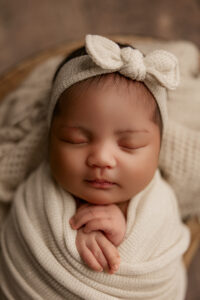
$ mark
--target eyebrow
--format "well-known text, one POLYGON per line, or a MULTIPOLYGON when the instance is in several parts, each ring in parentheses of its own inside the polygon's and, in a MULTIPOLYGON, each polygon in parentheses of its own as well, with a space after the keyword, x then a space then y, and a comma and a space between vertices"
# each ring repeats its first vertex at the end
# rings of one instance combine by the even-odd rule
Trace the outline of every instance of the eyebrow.
POLYGON ((122 134, 131 133, 129 134, 142 133, 148 133, 150 132, 146 129, 127 129, 123 130, 119 130, 114 133, 118 135, 122 134))
POLYGON ((73 129, 71 130, 75 129, 73 130, 79 130, 86 135, 90 135, 90 131, 86 128, 81 126, 71 126, 62 124, 60 127, 60 129, 64 129, 68 130, 73 129))
POLYGON ((59 127, 62 129, 64 128, 65 130, 65 128, 68 129, 80 129, 78 130, 89 132, 89 130, 84 127, 80 126, 71 126, 63 124, 59 127))
MULTIPOLYGON (((128 134, 145 133, 149 133, 150 132, 146 129, 122 129, 124 130, 119 130, 115 131, 116 136, 117 135, 128 134)), ((72 129, 76 129, 80 130, 85 133, 87 134, 91 133, 89 132, 91 131, 86 128, 81 126, 74 126, 64 125, 64 124, 59 127, 61 128, 72 129)))

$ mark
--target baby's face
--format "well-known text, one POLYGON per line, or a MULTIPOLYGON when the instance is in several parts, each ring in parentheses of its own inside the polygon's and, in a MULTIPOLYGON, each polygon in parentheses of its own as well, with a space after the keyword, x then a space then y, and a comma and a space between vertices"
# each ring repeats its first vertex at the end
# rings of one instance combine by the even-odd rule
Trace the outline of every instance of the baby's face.
POLYGON ((135 83, 131 82, 127 87, 127 83, 114 84, 111 76, 107 76, 106 81, 102 84, 92 83, 87 86, 87 88, 83 87, 84 83, 79 83, 73 87, 61 97, 59 107, 59 113, 53 118, 50 136, 50 141, 49 156, 52 173, 57 182, 67 191, 76 196, 90 203, 97 204, 107 204, 123 202, 128 200, 144 189, 151 180, 157 167, 160 147, 160 132, 158 126, 151 119, 150 113, 139 98, 142 96, 142 90, 135 87, 135 83))

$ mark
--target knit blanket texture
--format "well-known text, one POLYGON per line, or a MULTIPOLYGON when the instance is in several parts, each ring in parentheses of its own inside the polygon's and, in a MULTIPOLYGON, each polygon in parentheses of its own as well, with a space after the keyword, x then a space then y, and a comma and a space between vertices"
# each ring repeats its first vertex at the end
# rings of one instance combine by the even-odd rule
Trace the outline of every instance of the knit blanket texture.
MULTIPOLYGON (((177 196, 182 218, 192 215, 200 215, 200 120, 199 116, 200 108, 200 83, 199 60, 199 51, 197 47, 190 42, 180 41, 175 42, 143 41, 138 41, 133 39, 133 46, 146 53, 150 52, 156 49, 162 49, 170 51, 178 57, 180 66, 181 79, 181 83, 179 87, 176 91, 170 91, 168 95, 169 99, 168 103, 169 117, 168 129, 164 137, 160 159, 160 168, 164 177, 173 188, 177 196)), ((48 136, 47 119, 47 108, 52 78, 55 71, 63 56, 57 56, 45 62, 35 69, 20 86, 18 89, 8 95, 0 104, 0 228, 6 216, 6 210, 5 208, 9 206, 18 187, 30 173, 36 169, 39 164, 43 161, 47 154, 47 140, 48 136)))
POLYGON ((44 162, 20 187, 16 193, 11 213, 7 219, 3 228, 1 241, 2 245, 0 279, 3 291, 8 300, 18 299, 22 300, 67 299, 107 300, 111 299, 160 300, 183 300, 185 296, 186 284, 186 275, 182 260, 182 256, 189 244, 189 232, 186 226, 181 222, 175 197, 173 192, 157 171, 153 179, 147 187, 130 201, 127 217, 127 229, 124 241, 118 247, 121 259, 120 267, 116 274, 111 275, 104 272, 100 273, 92 271, 82 261, 75 246, 76 231, 71 229, 69 220, 76 210, 76 206, 74 198, 57 185, 52 178, 48 164, 44 162))

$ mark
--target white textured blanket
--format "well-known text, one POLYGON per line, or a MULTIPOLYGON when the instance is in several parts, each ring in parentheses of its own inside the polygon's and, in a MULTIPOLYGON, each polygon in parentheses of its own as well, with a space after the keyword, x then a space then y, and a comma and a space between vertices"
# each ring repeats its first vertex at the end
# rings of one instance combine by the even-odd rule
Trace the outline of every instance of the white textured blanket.
POLYGON ((52 178, 47 164, 43 163, 18 190, 12 208, 11 213, 7 219, 3 228, 1 240, 2 245, 0 278, 4 293, 9 300, 75 299, 100 300, 106 299, 163 300, 184 300, 186 285, 185 271, 182 262, 182 255, 189 245, 189 232, 180 220, 176 201, 173 193, 169 186, 162 180, 158 171, 147 188, 132 199, 129 205, 127 219, 127 230, 125 239, 119 248, 121 259, 120 267, 117 273, 113 275, 95 272, 87 268, 81 260, 75 246, 76 231, 72 230, 69 225, 69 219, 74 213, 76 209, 74 198, 56 185, 52 178))

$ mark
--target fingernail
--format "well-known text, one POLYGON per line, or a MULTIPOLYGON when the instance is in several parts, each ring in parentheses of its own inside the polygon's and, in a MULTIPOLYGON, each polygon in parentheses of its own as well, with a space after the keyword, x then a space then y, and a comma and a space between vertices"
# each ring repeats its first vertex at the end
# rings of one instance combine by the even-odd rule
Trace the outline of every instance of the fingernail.
POLYGON ((114 270, 114 271, 118 270, 119 265, 117 264, 116 264, 112 266, 112 270, 114 270))
POLYGON ((71 224, 72 229, 75 229, 75 226, 73 222, 73 219, 70 219, 69 222, 70 226, 71 224))
POLYGON ((108 273, 112 275, 113 274, 118 270, 119 266, 120 265, 116 264, 112 266, 111 267, 108 271, 108 273))
POLYGON ((108 273, 112 275, 113 274, 114 274, 116 270, 111 269, 111 270, 108 271, 108 273))
POLYGON ((102 272, 103 270, 103 268, 99 268, 98 271, 98 272, 102 272))

